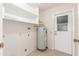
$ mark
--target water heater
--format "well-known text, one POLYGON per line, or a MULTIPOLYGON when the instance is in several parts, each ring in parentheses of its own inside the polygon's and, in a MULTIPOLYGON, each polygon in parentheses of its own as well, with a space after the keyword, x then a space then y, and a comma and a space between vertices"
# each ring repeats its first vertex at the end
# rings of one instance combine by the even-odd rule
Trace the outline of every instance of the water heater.
POLYGON ((37 49, 42 50, 46 50, 47 46, 47 30, 45 26, 39 26, 37 29, 37 49))

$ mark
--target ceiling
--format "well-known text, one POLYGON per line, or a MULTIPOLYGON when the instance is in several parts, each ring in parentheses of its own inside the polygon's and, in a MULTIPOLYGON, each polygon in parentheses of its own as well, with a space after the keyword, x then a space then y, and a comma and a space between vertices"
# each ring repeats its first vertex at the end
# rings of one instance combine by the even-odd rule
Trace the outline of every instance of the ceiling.
POLYGON ((40 11, 44 11, 48 9, 53 8, 64 4, 68 4, 66 3, 28 3, 30 6, 35 7, 39 7, 40 11))

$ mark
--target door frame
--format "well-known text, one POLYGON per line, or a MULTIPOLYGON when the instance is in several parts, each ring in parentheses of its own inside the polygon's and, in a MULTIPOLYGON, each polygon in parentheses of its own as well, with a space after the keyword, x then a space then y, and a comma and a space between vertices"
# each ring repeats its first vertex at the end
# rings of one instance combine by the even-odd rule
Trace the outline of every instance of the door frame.
POLYGON ((1 52, 0 56, 3 56, 3 50, 4 46, 3 35, 3 24, 4 12, 4 8, 1 2, 0 5, 1 10, 0 11, 1 11, 1 15, 0 16, 1 16, 0 23, 0 29, 1 29, 0 33, 1 37, 0 35, 1 42, 2 44, 1 43, 2 47, 0 49, 1 49, 0 53, 1 52))
MULTIPOLYGON (((69 9, 61 11, 55 12, 54 17, 54 23, 53 21, 54 25, 54 32, 55 32, 55 20, 55 16, 63 13, 70 12, 72 13, 72 33, 71 31, 72 35, 71 36, 72 40, 71 38, 72 42, 72 56, 76 55, 75 54, 75 45, 74 41, 75 35, 75 25, 74 27, 75 23, 75 9, 73 8, 71 9, 69 9)), ((56 33, 54 33, 53 32, 54 38, 54 50, 55 48, 55 35, 54 34, 56 33)))

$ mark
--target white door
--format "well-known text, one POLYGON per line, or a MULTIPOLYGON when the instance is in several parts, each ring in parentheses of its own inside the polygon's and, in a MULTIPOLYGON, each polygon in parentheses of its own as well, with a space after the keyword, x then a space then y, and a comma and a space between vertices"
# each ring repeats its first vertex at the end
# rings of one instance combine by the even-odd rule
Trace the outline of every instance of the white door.
POLYGON ((73 16, 72 18, 72 12, 70 11, 68 12, 66 12, 58 14, 55 15, 55 49, 62 52, 70 54, 72 54, 72 35, 71 37, 72 33, 72 23, 73 19, 72 21, 73 16))

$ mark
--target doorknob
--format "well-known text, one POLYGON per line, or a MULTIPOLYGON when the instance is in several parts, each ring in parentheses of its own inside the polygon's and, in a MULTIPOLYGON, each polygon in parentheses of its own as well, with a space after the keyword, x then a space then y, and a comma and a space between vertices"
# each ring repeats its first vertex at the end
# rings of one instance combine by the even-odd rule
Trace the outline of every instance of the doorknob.
POLYGON ((79 39, 74 39, 74 42, 78 42, 79 44, 79 39))
POLYGON ((0 42, 0 48, 3 48, 4 47, 4 43, 2 42, 0 42))

